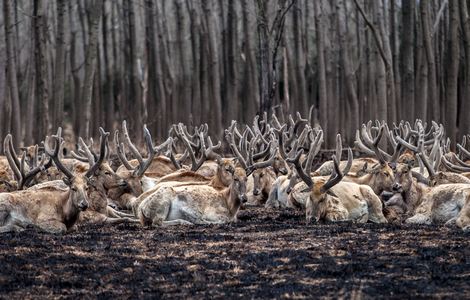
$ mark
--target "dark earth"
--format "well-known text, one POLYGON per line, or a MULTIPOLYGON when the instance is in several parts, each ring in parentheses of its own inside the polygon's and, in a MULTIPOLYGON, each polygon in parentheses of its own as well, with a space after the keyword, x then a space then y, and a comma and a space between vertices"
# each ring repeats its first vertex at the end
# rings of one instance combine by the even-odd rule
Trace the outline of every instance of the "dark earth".
POLYGON ((304 213, 293 210, 267 210, 263 208, 250 208, 240 212, 238 222, 225 225, 199 226, 181 226, 152 229, 124 224, 114 227, 93 225, 79 226, 78 231, 61 236, 45 234, 32 229, 19 233, 0 234, 0 297, 8 299, 29 298, 259 298, 319 298, 323 297, 364 298, 470 298, 470 234, 457 229, 443 226, 417 226, 384 224, 359 224, 343 223, 306 225, 304 213))

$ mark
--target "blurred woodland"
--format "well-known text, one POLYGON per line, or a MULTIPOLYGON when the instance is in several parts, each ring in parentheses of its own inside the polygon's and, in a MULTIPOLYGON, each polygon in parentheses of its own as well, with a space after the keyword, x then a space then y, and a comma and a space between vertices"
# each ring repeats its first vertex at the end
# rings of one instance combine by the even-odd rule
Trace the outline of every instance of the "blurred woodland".
POLYGON ((281 117, 299 111, 324 129, 327 147, 334 145, 335 134, 340 131, 350 144, 360 124, 370 119, 393 121, 421 119, 442 122, 448 130, 447 134, 454 142, 459 134, 470 133, 470 118, 466 115, 470 110, 470 43, 469 0, 249 0, 72 0, 1 0, 0 7, 0 137, 12 132, 16 140, 26 145, 42 141, 45 135, 66 124, 78 135, 85 137, 98 135, 99 125, 113 131, 122 119, 128 120, 135 139, 142 139, 142 124, 147 124, 154 137, 162 141, 167 135, 170 124, 180 122, 197 125, 208 122, 211 135, 222 138, 222 131, 233 119, 250 124, 257 113, 274 112, 281 117))

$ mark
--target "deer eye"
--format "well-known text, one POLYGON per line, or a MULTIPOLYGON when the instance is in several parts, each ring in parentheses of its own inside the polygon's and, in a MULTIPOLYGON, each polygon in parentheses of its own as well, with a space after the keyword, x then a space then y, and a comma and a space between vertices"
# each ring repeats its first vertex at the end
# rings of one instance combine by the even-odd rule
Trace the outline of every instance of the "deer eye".
POLYGON ((78 191, 77 190, 77 188, 73 187, 71 187, 71 190, 74 192, 78 191))
POLYGON ((110 175, 112 173, 108 171, 105 171, 104 174, 106 175, 110 175))

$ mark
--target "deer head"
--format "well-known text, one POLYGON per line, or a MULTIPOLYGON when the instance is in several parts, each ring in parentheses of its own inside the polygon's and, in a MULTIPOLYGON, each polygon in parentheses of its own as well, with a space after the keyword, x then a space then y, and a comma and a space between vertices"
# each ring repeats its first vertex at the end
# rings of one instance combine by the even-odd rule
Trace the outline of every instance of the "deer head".
POLYGON ((317 221, 320 219, 323 211, 322 207, 327 203, 334 203, 339 201, 336 195, 330 189, 339 183, 351 167, 353 158, 352 150, 348 148, 348 160, 344 169, 340 170, 339 166, 342 152, 341 139, 339 133, 337 136, 337 141, 336 154, 332 156, 332 158, 334 165, 334 171, 329 179, 319 178, 314 180, 306 170, 309 166, 308 162, 313 160, 319 146, 313 142, 310 147, 307 157, 305 160, 305 166, 302 166, 300 159, 303 153, 303 149, 298 149, 296 156, 292 159, 288 159, 287 162, 294 164, 297 174, 307 186, 307 188, 301 192, 309 192, 309 197, 306 204, 307 223, 313 218, 317 221))
MULTIPOLYGON (((87 194, 88 186, 90 179, 91 174, 75 175, 67 168, 63 165, 59 158, 59 152, 63 143, 60 136, 61 128, 59 128, 58 134, 53 136, 52 135, 53 148, 50 147, 50 142, 49 137, 46 137, 44 144, 44 149, 46 154, 51 158, 55 165, 65 176, 63 179, 64 183, 69 187, 69 199, 72 209, 77 209, 82 211, 87 209, 89 205, 87 194)), ((98 166, 94 165, 90 167, 94 169, 98 166)))

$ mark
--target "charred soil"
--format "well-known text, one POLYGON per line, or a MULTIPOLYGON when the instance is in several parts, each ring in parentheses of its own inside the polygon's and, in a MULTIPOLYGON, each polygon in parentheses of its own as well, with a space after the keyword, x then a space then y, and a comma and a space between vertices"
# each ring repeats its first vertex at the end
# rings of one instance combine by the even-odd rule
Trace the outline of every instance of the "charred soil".
POLYGON ((435 297, 463 298, 470 296, 470 257, 469 234, 456 229, 439 226, 422 226, 338 223, 305 225, 304 213, 293 210, 274 211, 261 208, 249 208, 240 213, 238 222, 226 225, 198 226, 181 226, 153 229, 124 224, 114 227, 90 225, 78 227, 78 231, 61 236, 40 233, 33 229, 20 233, 0 234, 0 297, 10 298, 70 298, 148 298, 152 297, 173 298, 273 298, 350 297, 372 298, 435 297))

